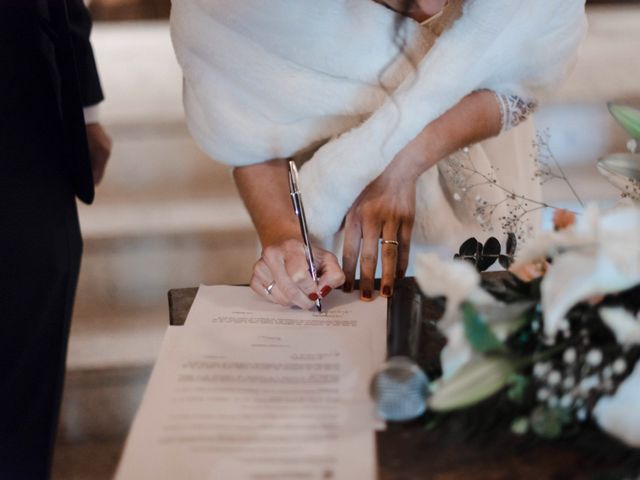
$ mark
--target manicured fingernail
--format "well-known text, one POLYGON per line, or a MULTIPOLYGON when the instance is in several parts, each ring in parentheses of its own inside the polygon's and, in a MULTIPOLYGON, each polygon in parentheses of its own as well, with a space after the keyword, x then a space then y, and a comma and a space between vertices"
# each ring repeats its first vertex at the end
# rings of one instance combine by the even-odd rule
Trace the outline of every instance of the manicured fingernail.
POLYGON ((308 296, 310 300, 315 302, 319 298, 317 294, 316 293, 312 293, 308 295, 308 296))
POLYGON ((385 285, 382 290, 382 294, 387 297, 391 295, 391 287, 387 285, 385 285))
POLYGON ((347 281, 343 284, 343 291, 346 293, 350 293, 353 289, 351 282, 347 281))
POLYGON ((333 289, 329 286, 325 286, 321 291, 321 297, 326 297, 332 290, 333 289))
POLYGON ((371 290, 366 290, 362 291, 362 297, 366 299, 371 299, 372 295, 372 294, 371 290))

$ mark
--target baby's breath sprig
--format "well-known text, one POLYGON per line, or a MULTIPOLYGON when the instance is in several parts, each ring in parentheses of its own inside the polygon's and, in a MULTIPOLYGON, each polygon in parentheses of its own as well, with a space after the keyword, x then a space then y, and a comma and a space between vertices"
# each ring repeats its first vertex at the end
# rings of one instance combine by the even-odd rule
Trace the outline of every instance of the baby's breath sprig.
MULTIPOLYGON (((454 192, 453 197, 455 201, 468 200, 474 207, 473 216, 485 232, 493 232, 493 224, 499 224, 503 235, 514 233, 519 240, 524 240, 532 234, 533 227, 527 220, 531 213, 548 208, 560 211, 560 208, 541 200, 529 197, 503 185, 498 180, 498 169, 494 166, 490 166, 488 172, 480 171, 475 165, 471 157, 469 148, 466 148, 447 159, 442 166, 451 182, 454 192), (498 199, 489 200, 479 193, 483 187, 501 192, 498 199), (496 218, 494 218, 500 206, 506 206, 509 213, 496 218)), ((532 180, 537 181, 542 185, 554 180, 559 180, 565 182, 581 206, 582 200, 564 172, 549 145, 549 131, 537 132, 534 144, 536 154, 533 159, 536 167, 532 180)))

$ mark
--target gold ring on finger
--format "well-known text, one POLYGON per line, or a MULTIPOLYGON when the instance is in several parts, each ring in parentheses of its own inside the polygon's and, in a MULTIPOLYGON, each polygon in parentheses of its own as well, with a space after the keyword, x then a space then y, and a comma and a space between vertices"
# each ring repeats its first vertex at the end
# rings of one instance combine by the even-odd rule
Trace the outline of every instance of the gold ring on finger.
POLYGON ((399 246, 399 242, 395 240, 389 240, 381 239, 380 242, 383 245, 388 245, 399 246))

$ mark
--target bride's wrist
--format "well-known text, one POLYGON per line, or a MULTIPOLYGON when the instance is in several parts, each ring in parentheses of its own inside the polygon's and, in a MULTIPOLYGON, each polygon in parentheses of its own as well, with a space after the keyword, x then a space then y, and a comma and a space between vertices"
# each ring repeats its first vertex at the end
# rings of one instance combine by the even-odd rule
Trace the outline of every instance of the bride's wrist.
POLYGON ((417 179, 420 175, 433 166, 444 156, 442 151, 446 150, 445 143, 442 132, 437 132, 434 125, 430 124, 424 128, 420 134, 400 151, 394 160, 399 164, 398 170, 403 172, 405 178, 412 178, 417 179))
POLYGON ((295 224, 281 224, 262 229, 259 234, 261 243, 263 248, 270 246, 280 245, 288 240, 301 240, 299 225, 295 224))
POLYGON ((400 181, 416 180, 419 176, 438 162, 433 152, 425 145, 411 145, 410 148, 406 148, 398 154, 392 163, 392 167, 393 171, 397 172, 400 181))

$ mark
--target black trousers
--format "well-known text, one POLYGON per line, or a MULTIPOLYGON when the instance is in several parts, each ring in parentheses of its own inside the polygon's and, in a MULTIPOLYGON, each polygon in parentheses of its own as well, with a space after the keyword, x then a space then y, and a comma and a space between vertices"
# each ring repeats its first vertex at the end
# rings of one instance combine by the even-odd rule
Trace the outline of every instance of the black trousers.
POLYGON ((20 144, 21 149, 7 148, 0 152, 0 434, 0 479, 46 479, 49 474, 63 386, 66 353, 72 308, 77 282, 82 246, 74 194, 69 174, 64 169, 55 127, 49 122, 48 130, 35 129, 31 143, 6 141, 4 147, 20 144))

